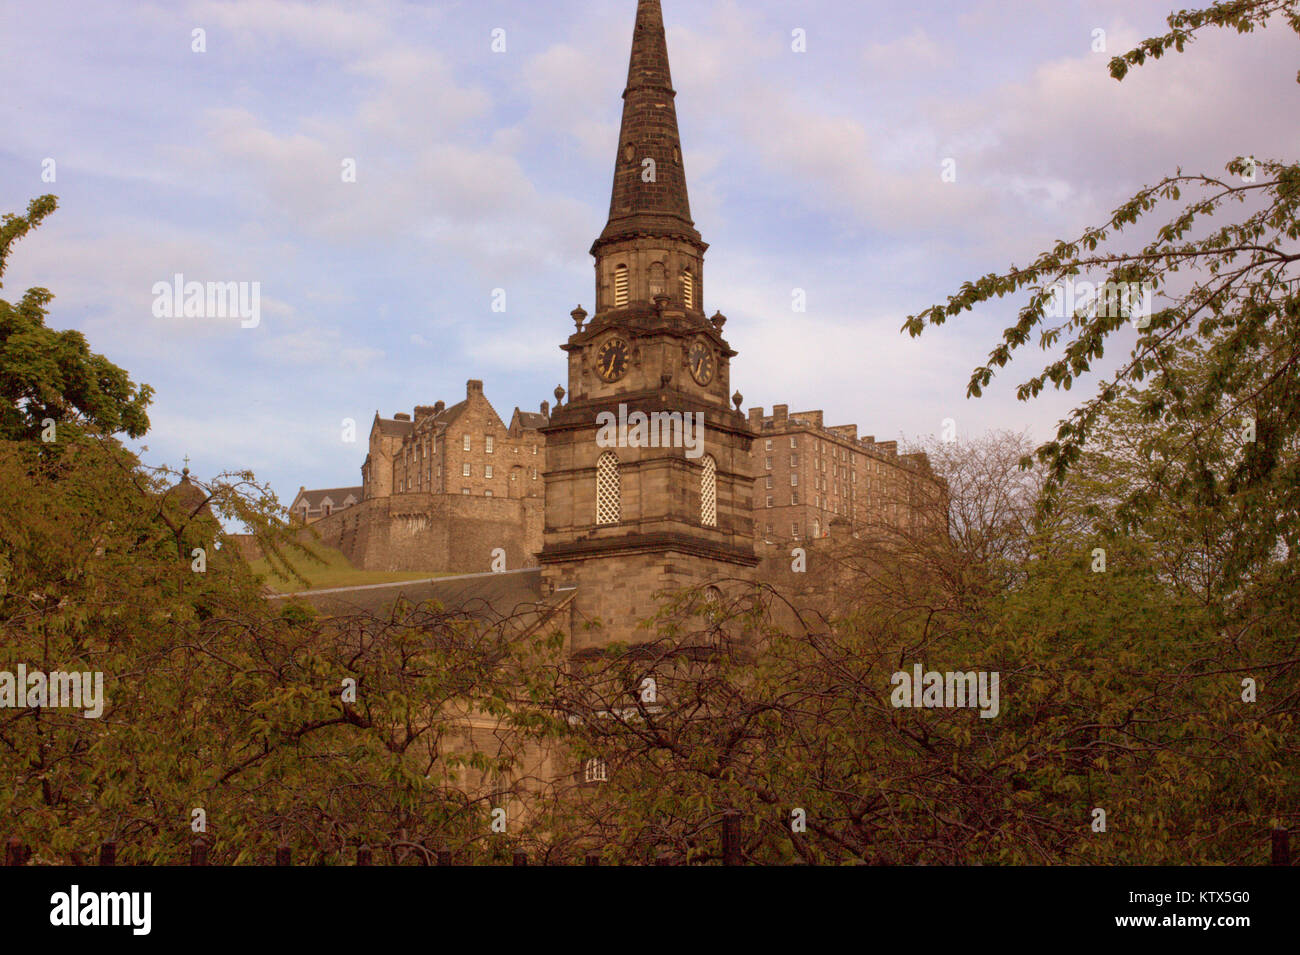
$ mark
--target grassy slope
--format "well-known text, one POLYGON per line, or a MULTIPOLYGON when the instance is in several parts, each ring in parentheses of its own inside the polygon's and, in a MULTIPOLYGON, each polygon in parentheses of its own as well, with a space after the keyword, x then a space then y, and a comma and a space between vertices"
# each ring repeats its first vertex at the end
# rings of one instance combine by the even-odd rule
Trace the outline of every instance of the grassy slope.
POLYGON ((262 576, 267 586, 279 594, 307 590, 427 579, 446 575, 423 572, 389 572, 360 570, 353 567, 344 555, 338 550, 316 543, 313 548, 327 561, 323 564, 304 559, 295 562, 297 569, 311 584, 306 587, 292 579, 272 574, 265 558, 260 558, 250 563, 253 572, 262 576))

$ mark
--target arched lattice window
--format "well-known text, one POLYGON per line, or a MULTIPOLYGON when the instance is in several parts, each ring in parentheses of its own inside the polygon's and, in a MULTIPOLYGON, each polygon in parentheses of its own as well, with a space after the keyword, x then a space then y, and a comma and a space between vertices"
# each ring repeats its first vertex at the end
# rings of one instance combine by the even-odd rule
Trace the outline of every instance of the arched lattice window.
POLYGON ((614 271, 614 308, 621 308, 627 306, 629 299, 629 273, 627 265, 618 265, 614 271))
POLYGON ((682 273, 681 277, 683 302, 687 308, 695 308, 695 297, 694 278, 692 272, 687 270, 682 273))
POLYGON ((607 451, 598 458, 596 480, 596 524, 615 524, 621 520, 621 494, 619 464, 618 456, 611 451, 607 451))
POLYGON ((716 489, 717 473, 716 460, 710 455, 706 455, 703 459, 703 464, 701 476, 701 524, 710 527, 717 526, 717 493, 716 489))
POLYGON ((606 761, 598 757, 594 757, 585 761, 584 768, 584 781, 587 783, 602 783, 608 781, 608 770, 606 761))

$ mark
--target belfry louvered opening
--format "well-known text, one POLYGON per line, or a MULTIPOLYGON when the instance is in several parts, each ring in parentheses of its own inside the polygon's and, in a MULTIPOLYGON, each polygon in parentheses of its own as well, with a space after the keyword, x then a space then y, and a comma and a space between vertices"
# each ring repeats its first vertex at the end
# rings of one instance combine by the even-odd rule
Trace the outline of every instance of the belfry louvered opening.
POLYGON ((625 307, 629 300, 629 271, 627 265, 618 265, 614 272, 614 307, 618 308, 625 307))

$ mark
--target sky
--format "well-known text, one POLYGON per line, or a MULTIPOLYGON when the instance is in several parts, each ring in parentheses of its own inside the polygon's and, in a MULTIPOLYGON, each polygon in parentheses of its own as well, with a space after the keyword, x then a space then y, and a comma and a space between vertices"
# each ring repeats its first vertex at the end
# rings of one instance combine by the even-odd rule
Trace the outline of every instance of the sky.
MULTIPOLYGON (((197 478, 250 468, 288 503, 299 488, 358 485, 371 418, 458 399, 475 377, 506 422, 515 406, 534 411, 564 379, 571 310, 595 298, 591 246, 607 216, 636 0, 347 0, 169 0, 165 3, 7 0, 0 7, 0 212, 21 212, 34 196, 54 192, 61 208, 13 251, 0 296, 12 301, 34 285, 54 292, 49 325, 83 331, 93 348, 156 389, 149 435, 135 444, 148 464, 179 468, 186 455, 197 478), (259 283, 260 321, 155 315, 155 285, 180 273, 187 281, 259 283)), ((1003 428, 1045 439, 1090 387, 1017 402, 1014 386, 1040 370, 1047 356, 1030 347, 976 400, 965 389, 1023 300, 1003 299, 913 339, 899 331, 904 321, 981 275, 1003 271, 1102 221, 1137 190, 1177 170, 1217 173, 1237 154, 1282 159, 1300 154, 1300 37, 1280 27, 1244 36, 1214 33, 1115 82, 1106 62, 1162 28, 1175 0, 993 0, 886 2, 871 0, 663 0, 693 217, 706 242, 704 309, 723 312, 744 407, 824 409, 827 424, 858 423, 860 434, 906 442, 938 435, 950 418, 960 439, 1003 428)), ((1111 345, 1106 364, 1126 354, 1132 335, 1111 345)))

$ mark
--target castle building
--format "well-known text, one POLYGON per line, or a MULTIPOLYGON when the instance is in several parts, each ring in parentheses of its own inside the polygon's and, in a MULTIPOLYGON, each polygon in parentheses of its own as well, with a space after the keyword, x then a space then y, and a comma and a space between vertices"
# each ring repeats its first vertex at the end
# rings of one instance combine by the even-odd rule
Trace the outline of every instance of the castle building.
POLYGON ((299 491, 319 535, 363 568, 469 574, 486 572, 495 547, 507 550, 509 569, 536 568, 531 585, 539 595, 563 595, 575 653, 638 639, 637 624, 655 614, 660 592, 744 585, 761 577, 787 541, 825 538, 833 525, 919 527, 943 520, 934 493, 938 486, 924 454, 898 454, 896 443, 858 437, 856 425, 824 426, 822 411, 789 414, 786 404, 741 414, 743 395, 731 393, 731 368, 737 353, 724 338, 725 316, 706 313, 704 263, 708 246, 692 220, 660 1, 638 0, 607 223, 594 241, 595 300, 590 314, 580 306, 571 313, 575 331, 559 346, 566 355, 567 387, 556 388, 557 404, 534 413, 515 411, 508 425, 497 415, 478 380, 468 381, 465 400, 449 407, 442 402, 372 421, 359 502, 329 514, 311 513, 324 492, 299 491))
POLYGON ((391 419, 381 418, 377 411, 370 431, 369 452, 362 467, 363 497, 367 499, 409 494, 452 494, 512 498, 541 497, 544 442, 539 429, 546 422, 545 405, 541 414, 523 412, 516 407, 509 425, 505 425, 485 396, 481 380, 468 380, 465 400, 448 408, 442 400, 431 406, 415 406, 414 415, 399 412, 391 419))
POLYGON ((831 523, 842 520, 850 529, 885 525, 916 531, 939 520, 934 495, 938 488, 925 453, 899 454, 896 441, 876 442, 874 436, 859 438, 856 425, 824 426, 822 410, 790 413, 787 405, 775 405, 770 416, 764 416, 762 407, 748 409, 748 424, 757 437, 751 449, 755 477, 754 517, 758 538, 769 543, 786 540, 819 539, 830 535, 831 523))

